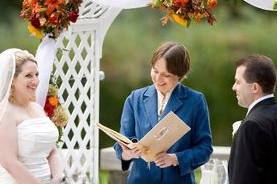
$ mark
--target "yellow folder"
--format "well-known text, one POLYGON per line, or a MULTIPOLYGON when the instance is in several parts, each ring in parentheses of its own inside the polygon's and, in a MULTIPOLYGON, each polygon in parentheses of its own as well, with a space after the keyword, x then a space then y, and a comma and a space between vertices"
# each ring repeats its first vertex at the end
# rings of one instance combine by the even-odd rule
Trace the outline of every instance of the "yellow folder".
MULTIPOLYGON (((155 160, 155 156, 160 153, 166 151, 183 136, 190 130, 190 127, 173 112, 170 112, 154 126, 138 143, 142 147, 139 147, 143 149, 143 153, 142 157, 145 161, 149 162, 155 160)), ((116 141, 126 146, 130 149, 134 148, 131 140, 130 140, 125 136, 113 130, 98 123, 96 126, 109 136, 116 141)))

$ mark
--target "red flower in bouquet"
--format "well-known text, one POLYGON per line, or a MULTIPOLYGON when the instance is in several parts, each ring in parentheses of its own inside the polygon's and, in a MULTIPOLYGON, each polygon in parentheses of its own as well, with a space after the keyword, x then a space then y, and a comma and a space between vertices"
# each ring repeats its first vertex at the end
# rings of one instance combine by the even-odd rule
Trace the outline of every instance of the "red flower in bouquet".
POLYGON ((57 38, 62 31, 68 28, 70 22, 76 22, 79 15, 79 7, 83 0, 23 0, 22 9, 20 15, 23 18, 29 21, 28 29, 31 33, 33 35, 41 39, 45 34, 49 34, 52 38, 57 38))
POLYGON ((47 96, 46 102, 44 108, 45 112, 46 112, 48 117, 52 117, 54 113, 55 107, 56 106, 51 105, 49 101, 49 96, 47 96))
POLYGON ((30 21, 32 26, 33 26, 38 29, 41 28, 40 20, 36 17, 32 17, 30 21))
POLYGON ((49 22, 54 25, 57 25, 59 22, 59 18, 57 13, 52 13, 49 18, 49 22))
POLYGON ((77 21, 78 16, 79 16, 77 12, 73 12, 73 11, 69 13, 69 20, 74 23, 77 21))
POLYGON ((181 6, 179 7, 184 6, 189 2, 189 1, 190 0, 173 0, 173 4, 177 6, 181 6))
POLYGON ((57 142, 60 142, 63 131, 62 133, 62 128, 67 124, 68 118, 67 112, 65 110, 61 105, 60 103, 57 95, 58 89, 55 84, 49 84, 48 94, 46 100, 45 104, 44 109, 48 117, 51 119, 58 129, 59 133, 59 137, 57 142))

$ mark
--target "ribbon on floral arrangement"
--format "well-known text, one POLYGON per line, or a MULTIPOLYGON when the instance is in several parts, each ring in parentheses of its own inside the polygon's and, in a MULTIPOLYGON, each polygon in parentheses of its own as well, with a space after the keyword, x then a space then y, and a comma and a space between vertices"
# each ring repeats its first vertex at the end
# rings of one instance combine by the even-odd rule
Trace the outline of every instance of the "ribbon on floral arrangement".
POLYGON ((92 0, 95 2, 99 4, 101 4, 103 5, 117 8, 126 9, 138 8, 148 6, 151 2, 151 0, 92 0))
POLYGON ((55 57, 56 49, 56 41, 52 38, 50 38, 46 35, 42 40, 37 50, 36 55, 35 57, 38 63, 39 78, 40 82, 36 93, 37 97, 37 101, 43 108, 45 103, 48 91, 51 72, 52 70, 55 57))
POLYGON ((246 2, 251 5, 264 10, 273 11, 277 11, 277 0, 243 0, 246 2))

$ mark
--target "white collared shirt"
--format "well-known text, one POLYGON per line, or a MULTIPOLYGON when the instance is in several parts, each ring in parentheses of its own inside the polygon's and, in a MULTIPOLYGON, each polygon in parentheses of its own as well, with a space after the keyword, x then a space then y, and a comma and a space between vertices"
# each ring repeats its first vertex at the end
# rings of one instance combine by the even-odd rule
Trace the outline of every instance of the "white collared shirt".
POLYGON ((164 110, 170 98, 173 91, 177 85, 175 87, 165 94, 165 96, 160 92, 157 90, 158 104, 158 116, 160 116, 164 110))
POLYGON ((248 110, 246 116, 247 116, 251 109, 258 103, 268 98, 270 98, 274 97, 274 94, 271 94, 263 96, 262 97, 258 99, 251 103, 249 107, 248 106, 248 110))

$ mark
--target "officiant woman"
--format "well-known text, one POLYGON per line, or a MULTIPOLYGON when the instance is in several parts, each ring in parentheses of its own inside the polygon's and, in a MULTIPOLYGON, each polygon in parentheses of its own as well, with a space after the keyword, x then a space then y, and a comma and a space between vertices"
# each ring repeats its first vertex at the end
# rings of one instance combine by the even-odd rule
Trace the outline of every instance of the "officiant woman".
POLYGON ((128 184, 193 184, 195 183, 194 170, 208 161, 212 151, 212 144, 210 127, 209 122, 209 114, 207 104, 204 95, 200 92, 194 90, 181 83, 188 73, 190 69, 190 57, 188 51, 182 44, 171 42, 167 42, 158 47, 154 53, 151 60, 151 77, 153 84, 140 89, 134 90, 127 98, 124 105, 121 120, 121 125, 120 132, 129 138, 135 140, 140 140, 148 132, 167 114, 172 111, 184 121, 192 129, 180 139, 166 152, 161 153, 155 157, 155 161, 149 164, 139 157, 144 153, 138 148, 130 150, 122 145, 116 143, 114 147, 118 158, 122 160, 122 166, 123 170, 127 170, 131 162, 133 162, 127 181, 128 184))

